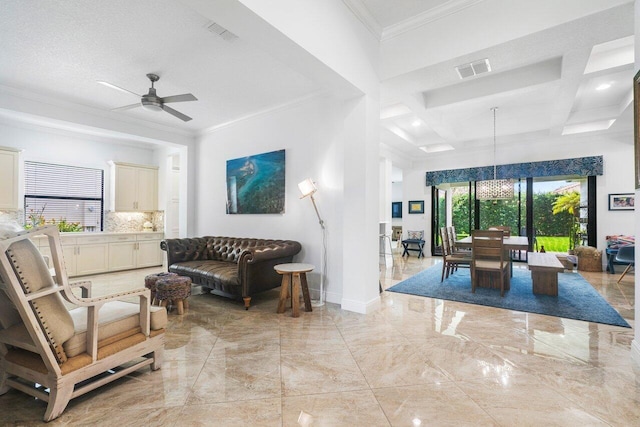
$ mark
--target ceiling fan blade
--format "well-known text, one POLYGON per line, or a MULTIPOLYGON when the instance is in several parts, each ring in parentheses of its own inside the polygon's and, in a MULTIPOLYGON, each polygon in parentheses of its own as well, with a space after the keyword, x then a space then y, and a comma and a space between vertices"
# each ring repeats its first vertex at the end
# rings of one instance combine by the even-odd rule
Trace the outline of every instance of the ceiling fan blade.
POLYGON ((193 95, 189 93, 190 94, 185 94, 170 96, 162 98, 163 102, 165 103, 178 102, 193 101, 197 101, 197 98, 193 95))
POLYGON ((138 97, 141 97, 141 95, 115 85, 104 81, 97 81, 97 83, 101 84, 107 87, 117 90, 134 95, 138 97))
POLYGON ((181 113, 163 104, 162 107, 163 110, 186 122, 192 120, 192 118, 181 113))
POLYGON ((137 102, 137 103, 111 109, 111 111, 123 111, 142 106, 140 102, 137 102))

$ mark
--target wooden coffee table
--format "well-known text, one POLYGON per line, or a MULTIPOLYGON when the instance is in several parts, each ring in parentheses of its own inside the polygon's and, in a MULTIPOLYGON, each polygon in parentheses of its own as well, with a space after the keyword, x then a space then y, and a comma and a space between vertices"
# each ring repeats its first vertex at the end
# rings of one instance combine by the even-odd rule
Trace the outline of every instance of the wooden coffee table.
POLYGON ((564 266, 554 254, 548 253, 528 252, 528 268, 531 272, 533 285, 533 293, 554 296, 558 296, 558 273, 564 272, 564 266))

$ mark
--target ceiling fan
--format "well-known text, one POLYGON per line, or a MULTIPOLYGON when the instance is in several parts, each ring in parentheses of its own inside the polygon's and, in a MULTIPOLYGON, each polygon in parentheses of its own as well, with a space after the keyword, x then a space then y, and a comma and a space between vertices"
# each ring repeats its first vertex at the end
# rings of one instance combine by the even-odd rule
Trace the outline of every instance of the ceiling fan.
POLYGON ((112 111, 123 111, 141 106, 149 110, 156 111, 162 110, 186 122, 192 120, 192 118, 166 105, 167 103, 191 101, 196 101, 197 99, 193 94, 185 94, 162 97, 157 96, 156 91, 153 84, 158 81, 160 77, 156 74, 150 73, 146 75, 152 83, 147 94, 141 95, 102 80, 97 82, 111 88, 135 95, 140 98, 140 102, 112 109, 112 111))

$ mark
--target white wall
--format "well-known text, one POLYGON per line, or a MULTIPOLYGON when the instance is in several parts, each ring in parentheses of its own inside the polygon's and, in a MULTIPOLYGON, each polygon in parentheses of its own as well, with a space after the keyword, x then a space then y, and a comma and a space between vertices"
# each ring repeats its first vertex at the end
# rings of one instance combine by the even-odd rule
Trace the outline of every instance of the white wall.
MULTIPOLYGON (((11 147, 22 150, 22 160, 43 162, 101 169, 105 170, 104 181, 105 210, 109 207, 110 182, 109 178, 110 174, 109 160, 139 164, 158 166, 153 149, 131 145, 115 144, 110 141, 99 138, 67 131, 53 129, 17 123, 13 125, 5 123, 0 123, 0 146, 11 147)), ((24 189, 20 188, 20 196, 24 196, 24 189)))
POLYGON ((339 238, 342 234, 341 217, 343 213, 342 199, 342 146, 336 135, 341 125, 339 118, 332 112, 340 108, 323 98, 248 119, 204 135, 199 143, 196 168, 198 181, 195 235, 217 235, 243 237, 289 239, 299 241, 303 248, 295 261, 311 263, 317 268, 308 275, 309 287, 318 290, 320 281, 321 230, 310 199, 301 199, 297 184, 307 178, 313 178, 319 190, 314 196, 328 231, 328 276, 325 282, 328 301, 339 303, 342 292, 342 251, 339 238), (233 159, 285 149, 286 167, 285 214, 226 214, 226 161, 233 159))
POLYGON ((421 169, 403 170, 402 192, 403 196, 403 216, 402 220, 403 232, 403 238, 407 239, 407 231, 415 231, 424 230, 425 247, 425 255, 430 255, 431 235, 431 227, 430 222, 432 217, 431 212, 431 196, 430 189, 425 186, 425 171, 421 169), (424 214, 408 214, 409 205, 409 201, 419 201, 424 200, 424 214))

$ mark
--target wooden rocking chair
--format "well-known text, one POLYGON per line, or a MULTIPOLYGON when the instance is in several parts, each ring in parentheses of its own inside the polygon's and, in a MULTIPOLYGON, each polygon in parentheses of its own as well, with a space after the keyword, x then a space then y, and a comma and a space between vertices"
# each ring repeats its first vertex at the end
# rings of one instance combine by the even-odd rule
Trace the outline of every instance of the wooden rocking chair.
MULTIPOLYGON (((167 322, 166 310, 162 307, 150 307, 150 291, 144 288, 112 295, 90 298, 86 294, 81 297, 75 295, 68 280, 63 260, 59 234, 56 227, 50 226, 28 232, 0 241, 0 366, 0 394, 6 393, 11 387, 49 403, 43 419, 48 422, 61 415, 70 400, 148 365, 154 370, 160 369, 164 347, 164 332, 167 322), (47 235, 50 247, 55 276, 50 271, 41 254, 29 238, 37 235, 47 235), (77 307, 67 311, 62 298, 77 307), (121 300, 138 296, 139 303, 125 302, 121 300)), ((88 282, 82 282, 82 286, 88 289, 88 282)))

